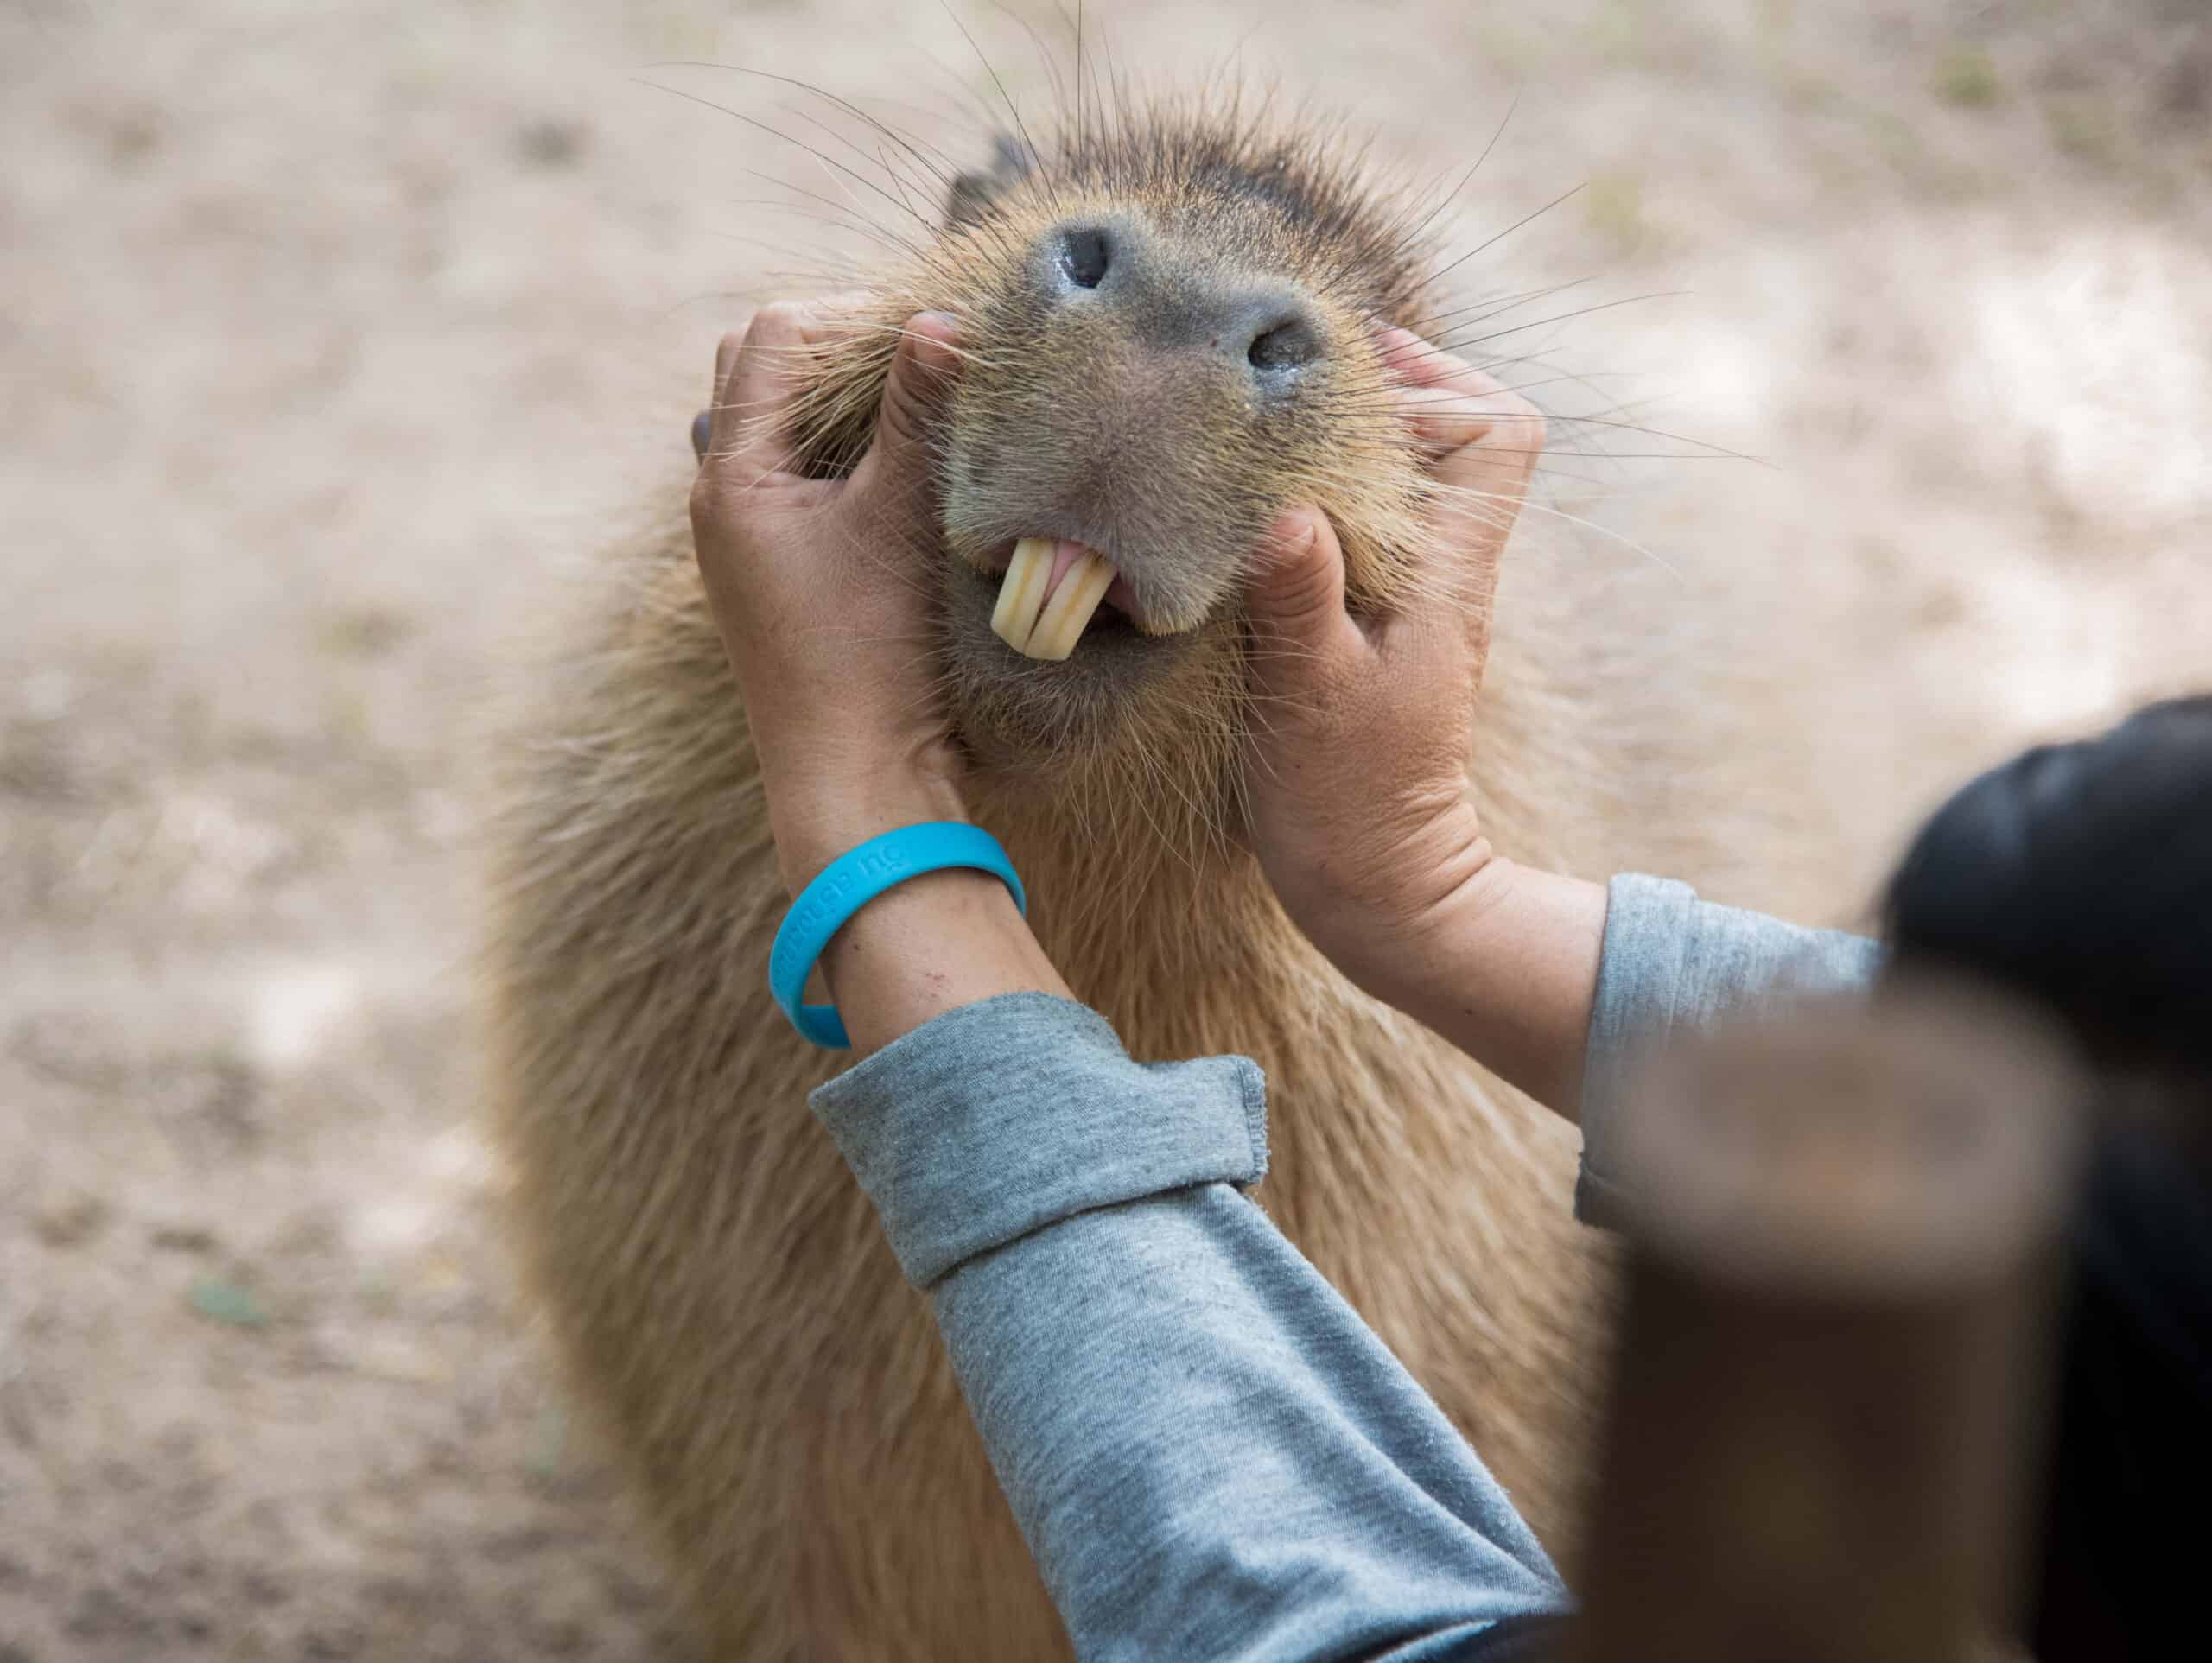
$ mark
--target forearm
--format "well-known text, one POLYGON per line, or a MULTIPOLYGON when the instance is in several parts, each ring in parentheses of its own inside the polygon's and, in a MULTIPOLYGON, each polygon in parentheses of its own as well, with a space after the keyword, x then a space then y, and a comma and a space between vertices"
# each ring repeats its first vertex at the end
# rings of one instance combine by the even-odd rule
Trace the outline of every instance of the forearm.
POLYGON ((1487 855, 1422 911, 1419 923, 1396 937, 1389 980, 1380 994, 1454 1043, 1488 1069, 1571 1120, 1576 1118, 1589 1028, 1606 926, 1608 895, 1602 885, 1487 855))
POLYGON ((927 1291, 995 1470, 1084 1656, 1290 1658, 1503 1656, 1516 1624, 1564 1598, 1543 1555, 1471 1450, 1360 1320, 1234 1186, 1257 1180, 1266 1164, 1261 1077, 1250 1063, 1225 1057, 1154 1067, 1132 1063, 1096 1016, 1058 1000, 1018 997, 963 1009, 889 1047, 817 1093, 815 1105, 877 1205, 902 1268, 927 1291))
POLYGON ((1541 1550, 1469 1447, 1391 1355, 1252 1203, 1217 1183, 1075 1216, 948 1275, 932 1298, 949 1352, 998 1475, 1058 1607, 1084 1658, 1351 1659, 1429 1642, 1407 1655, 1483 1655, 1473 1642, 1495 1623, 1560 1609, 1565 1596, 1541 1550))
POLYGON ((1389 953, 1363 955, 1388 968, 1364 977, 1366 986, 1448 1038, 1492 1071, 1584 1127, 1586 1145, 1582 1211, 1602 1213, 1610 1149, 1641 1051, 1778 992, 1833 992, 1867 984, 1879 965, 1879 946, 1864 937, 1798 926, 1757 913, 1704 902, 1681 883, 1625 873, 1603 885, 1516 865, 1478 848, 1407 927, 1389 937, 1389 953))

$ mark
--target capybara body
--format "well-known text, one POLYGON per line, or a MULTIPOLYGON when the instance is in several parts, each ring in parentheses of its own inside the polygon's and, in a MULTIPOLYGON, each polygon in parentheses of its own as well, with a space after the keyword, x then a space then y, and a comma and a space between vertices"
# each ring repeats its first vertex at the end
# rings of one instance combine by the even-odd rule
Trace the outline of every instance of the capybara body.
MULTIPOLYGON (((958 181, 947 227, 901 269, 880 274, 880 329, 815 361, 797 435, 810 467, 849 468, 864 447, 899 321, 922 308, 954 314, 969 358, 934 441, 944 553, 925 581, 940 602, 944 686, 975 765, 971 807, 1023 873, 1037 935, 1078 997, 1104 1013, 1138 1058, 1249 1054, 1268 1076, 1273 1170, 1255 1196, 1429 1389, 1556 1550, 1579 1497, 1604 1285, 1599 1244, 1571 1220, 1572 1130, 1335 973, 1282 915, 1237 834, 1237 739, 1248 720, 1236 592, 1243 562, 1274 511, 1314 499, 1340 528, 1355 606, 1445 604, 1420 588, 1421 528, 1482 505, 1434 501, 1384 383, 1375 327, 1432 320, 1417 216, 1325 140, 1303 141, 1258 117, 1154 105, 1073 125, 1040 152, 1010 145, 996 173, 958 181), (993 574, 1015 536, 1075 537, 1113 557, 1135 597, 1128 619, 1102 619, 1065 664, 1025 660, 988 632, 993 574)), ((702 593, 673 477, 664 527, 611 558, 540 665, 509 746, 488 974, 497 1126, 513 1167, 521 1247, 579 1395, 616 1445, 721 1657, 1035 1660, 1067 1645, 1001 1498, 930 1323, 804 1095, 849 1061, 799 1040, 769 999, 764 968, 785 905, 743 713, 702 593)), ((1672 793, 1644 602, 1615 573, 1557 558, 1506 580, 1473 774, 1493 842, 1516 858, 1596 871, 1629 846, 1695 877, 1715 827, 1664 845, 1611 835, 1672 793)))

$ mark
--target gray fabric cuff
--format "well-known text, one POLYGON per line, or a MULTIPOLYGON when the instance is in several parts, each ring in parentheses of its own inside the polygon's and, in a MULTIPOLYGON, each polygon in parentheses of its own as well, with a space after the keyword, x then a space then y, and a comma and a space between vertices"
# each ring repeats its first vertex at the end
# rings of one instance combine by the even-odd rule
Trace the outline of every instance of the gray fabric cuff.
POLYGON ((1620 1220, 1618 1150, 1623 1118, 1632 1110, 1627 1099, 1643 1056, 1678 1034, 1702 1029, 1723 1014, 1772 994, 1840 991, 1869 985, 1881 965, 1879 943, 1843 932, 1807 929, 1758 913, 1703 902, 1682 882, 1624 873, 1611 879, 1597 987, 1587 1042, 1580 1118, 1584 1147, 1575 1196, 1576 1216, 1586 1222, 1613 1228, 1620 1220))
POLYGON ((1149 1065, 1133 1062, 1104 1019, 1077 1003, 1036 992, 987 999, 933 1019, 816 1090, 809 1100, 874 1204, 907 1279, 925 1289, 968 1260, 1077 1213, 1209 1182, 1255 1184, 1267 1171, 1264 1080, 1257 1065, 1239 1056, 1149 1065))

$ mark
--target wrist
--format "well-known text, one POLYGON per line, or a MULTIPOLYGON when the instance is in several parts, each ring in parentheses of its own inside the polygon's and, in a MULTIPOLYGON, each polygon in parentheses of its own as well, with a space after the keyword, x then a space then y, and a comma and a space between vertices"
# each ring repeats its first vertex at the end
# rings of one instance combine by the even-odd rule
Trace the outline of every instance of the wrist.
POLYGON ((1030 930, 1007 885, 995 873, 955 867, 925 873, 881 892, 860 907, 828 943, 818 965, 855 1050, 865 1055, 951 1009, 1001 994, 1033 990, 1067 998, 1068 991, 1030 930))
POLYGON ((1407 916, 1395 939, 1400 950, 1392 955, 1392 989, 1383 995, 1392 1003, 1428 1019, 1426 1006, 1440 999, 1448 1003, 1457 995, 1465 959, 1485 951, 1499 920, 1511 913, 1516 891, 1526 871, 1510 860, 1493 854, 1485 841, 1471 854, 1455 882, 1441 884, 1407 916))
POLYGON ((905 761, 893 761, 770 777, 766 781, 771 824, 781 878, 793 897, 836 859, 868 840, 899 828, 930 822, 966 822, 969 816, 957 778, 948 772, 905 761))
POLYGON ((1436 938, 1452 930, 1452 919, 1465 912, 1468 896, 1484 893, 1505 865, 1494 856, 1471 803, 1461 798, 1440 808, 1403 816, 1395 828, 1371 823, 1357 840, 1338 841, 1308 861, 1306 872, 1279 880, 1279 888, 1295 920, 1351 980, 1393 1004, 1436 938))
POLYGON ((1067 991, 1003 885, 993 873, 950 868, 916 878, 869 901, 833 938, 821 961, 821 969, 856 1051, 864 1055, 951 1009, 1007 993, 1035 991, 1067 996, 1067 991))

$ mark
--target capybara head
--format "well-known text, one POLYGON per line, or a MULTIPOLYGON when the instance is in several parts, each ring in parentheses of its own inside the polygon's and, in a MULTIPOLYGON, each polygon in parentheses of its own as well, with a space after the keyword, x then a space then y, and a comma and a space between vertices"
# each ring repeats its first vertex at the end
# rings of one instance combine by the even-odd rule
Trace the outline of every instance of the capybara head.
POLYGON ((1419 327, 1429 251, 1404 194, 1371 179, 1338 135, 1171 103, 1074 124, 1048 142, 1001 141, 996 166, 956 180, 941 227, 906 268, 871 285, 885 300, 877 330, 823 354, 796 435, 810 467, 836 473, 859 459, 902 320, 924 309, 957 318, 966 362, 933 439, 943 537, 941 653, 955 716, 969 744, 991 760, 1042 771, 1109 754, 1160 768, 1160 789, 1199 790, 1228 768, 1245 718, 1239 597, 1248 566, 1273 519, 1294 502, 1319 504, 1343 539, 1352 605, 1391 604, 1412 580, 1427 481, 1378 338, 1389 325, 1419 327))

